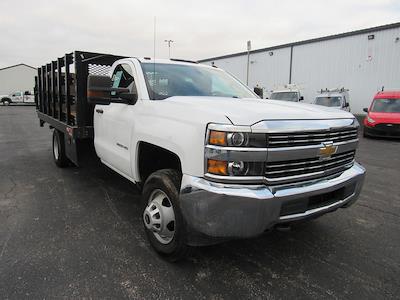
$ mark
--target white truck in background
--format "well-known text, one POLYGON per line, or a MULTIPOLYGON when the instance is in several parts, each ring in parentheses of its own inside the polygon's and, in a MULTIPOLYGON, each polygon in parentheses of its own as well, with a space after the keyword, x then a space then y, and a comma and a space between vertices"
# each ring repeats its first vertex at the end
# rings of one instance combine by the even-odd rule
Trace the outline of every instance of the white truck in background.
POLYGON ((351 111, 350 106, 350 102, 349 89, 341 88, 329 89, 325 88, 327 89, 321 89, 318 93, 313 103, 314 104, 329 107, 335 108, 350 112, 351 111))
POLYGON ((304 98, 301 94, 301 90, 300 87, 294 84, 288 84, 281 88, 277 88, 271 91, 269 99, 276 100, 288 101, 293 102, 299 102, 304 100, 304 98))
POLYGON ((191 246, 200 246, 234 239, 255 237, 269 229, 316 217, 351 205, 357 200, 363 184, 365 169, 354 160, 358 142, 358 121, 348 112, 313 105, 260 99, 245 85, 221 69, 188 61, 114 56, 105 54, 75 51, 39 68, 36 83, 37 113, 42 127, 46 122, 53 130, 53 158, 57 166, 79 165, 84 145, 94 145, 95 153, 105 165, 138 186, 142 191, 141 213, 145 232, 152 247, 162 256, 173 261, 182 257, 191 246))
POLYGON ((8 95, 0 95, 0 101, 3 105, 7 105, 19 103, 34 104, 35 102, 33 93, 30 91, 23 91, 25 92, 19 91, 17 91, 13 93, 8 95))

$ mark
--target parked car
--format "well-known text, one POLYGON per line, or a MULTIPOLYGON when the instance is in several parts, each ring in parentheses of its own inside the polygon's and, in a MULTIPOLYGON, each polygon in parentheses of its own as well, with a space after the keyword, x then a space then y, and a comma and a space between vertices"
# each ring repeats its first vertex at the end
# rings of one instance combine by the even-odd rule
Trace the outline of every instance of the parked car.
POLYGON ((395 138, 400 138, 400 91, 381 91, 376 94, 369 108, 364 108, 363 110, 368 113, 364 120, 364 128, 363 133, 365 137, 374 136, 390 137, 395 138))
POLYGON ((1 95, 0 98, 0 103, 2 103, 4 105, 8 105, 14 103, 25 103, 34 104, 34 98, 33 93, 32 93, 29 91, 21 92, 23 91, 17 91, 13 93, 8 95, 1 95))
POLYGON ((313 104, 345 110, 350 112, 350 103, 349 90, 344 88, 336 89, 321 89, 318 93, 313 103, 313 104))
POLYGON ((255 237, 272 228, 315 217, 352 205, 357 199, 363 184, 365 169, 354 160, 358 142, 357 133, 359 125, 354 116, 347 112, 328 109, 309 104, 285 103, 260 99, 245 85, 221 69, 183 60, 155 60, 76 51, 41 67, 36 80, 37 113, 42 127, 47 122, 53 129, 53 159, 58 167, 81 164, 86 145, 94 144, 95 151, 101 162, 142 189, 142 213, 144 229, 153 248, 164 257, 173 261, 183 256, 189 247, 211 244, 233 239, 255 237), (49 83, 53 90, 49 91, 46 87, 49 83), (110 67, 108 75, 103 71, 110 67))
POLYGON ((271 93, 269 99, 278 100, 288 101, 293 102, 299 102, 304 100, 304 98, 301 94, 300 89, 295 85, 286 85, 284 88, 278 89, 271 91, 271 93))

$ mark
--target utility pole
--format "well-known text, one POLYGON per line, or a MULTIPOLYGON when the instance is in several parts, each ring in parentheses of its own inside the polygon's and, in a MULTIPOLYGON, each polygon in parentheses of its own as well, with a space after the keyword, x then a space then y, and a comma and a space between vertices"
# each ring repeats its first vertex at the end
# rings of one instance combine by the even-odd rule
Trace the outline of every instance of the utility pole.
POLYGON ((251 45, 251 41, 249 41, 251 40, 247 41, 247 73, 246 84, 248 87, 249 81, 249 73, 250 57, 251 45))
POLYGON ((168 47, 169 59, 171 58, 171 43, 175 42, 172 40, 164 40, 164 42, 168 43, 168 47))

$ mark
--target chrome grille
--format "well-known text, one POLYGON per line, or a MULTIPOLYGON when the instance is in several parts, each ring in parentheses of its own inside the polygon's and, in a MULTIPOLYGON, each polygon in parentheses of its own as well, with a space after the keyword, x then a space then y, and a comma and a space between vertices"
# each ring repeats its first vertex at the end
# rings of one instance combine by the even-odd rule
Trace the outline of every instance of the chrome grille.
POLYGON ((358 132, 356 128, 349 128, 347 129, 322 131, 291 133, 268 133, 267 143, 269 148, 288 147, 303 146, 316 145, 320 144, 324 142, 333 142, 335 143, 348 141, 357 139, 358 135, 358 132))
POLYGON ((265 170, 265 179, 270 184, 283 184, 297 182, 310 179, 319 178, 335 174, 343 171, 351 167, 354 163, 355 150, 343 153, 335 154, 326 159, 314 158, 296 160, 292 160, 266 163, 265 170))

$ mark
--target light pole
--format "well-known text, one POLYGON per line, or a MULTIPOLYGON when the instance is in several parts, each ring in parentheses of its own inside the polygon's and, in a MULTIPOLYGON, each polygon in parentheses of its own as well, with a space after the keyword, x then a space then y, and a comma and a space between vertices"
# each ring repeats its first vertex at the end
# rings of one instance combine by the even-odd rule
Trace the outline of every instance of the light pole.
POLYGON ((170 52, 171 47, 171 43, 175 42, 172 40, 164 40, 164 42, 168 43, 168 48, 169 58, 171 58, 171 50, 170 52))
POLYGON ((249 41, 251 40, 247 41, 247 70, 246 81, 246 85, 248 85, 249 81, 249 73, 250 57, 251 45, 251 41, 249 41))

